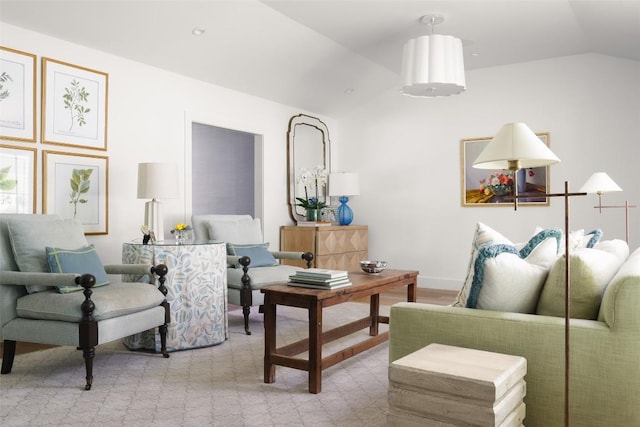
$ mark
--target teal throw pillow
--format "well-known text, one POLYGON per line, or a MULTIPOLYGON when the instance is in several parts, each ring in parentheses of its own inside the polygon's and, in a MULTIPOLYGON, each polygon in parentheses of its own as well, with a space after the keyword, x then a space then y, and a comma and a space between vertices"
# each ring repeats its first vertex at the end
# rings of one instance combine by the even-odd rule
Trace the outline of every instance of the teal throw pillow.
MULTIPOLYGON (((46 247, 46 254, 49 266, 50 272, 55 273, 64 273, 91 274, 95 276, 96 282, 95 287, 103 286, 109 283, 107 274, 101 261, 93 245, 88 246, 73 250, 58 248, 46 247)), ((68 293, 83 290, 81 286, 57 286, 59 293, 68 293)))
POLYGON ((278 263, 271 253, 268 250, 269 243, 253 244, 239 244, 227 243, 227 251, 228 255, 241 256, 247 256, 251 259, 250 268, 269 266, 277 265, 278 263))

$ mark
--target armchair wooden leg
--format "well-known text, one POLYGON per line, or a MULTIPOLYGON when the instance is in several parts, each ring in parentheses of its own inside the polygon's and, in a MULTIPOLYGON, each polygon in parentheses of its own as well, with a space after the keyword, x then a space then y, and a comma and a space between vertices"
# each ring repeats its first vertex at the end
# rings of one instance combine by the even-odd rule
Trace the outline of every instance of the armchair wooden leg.
POLYGON ((165 323, 159 327, 160 338, 161 342, 161 352, 164 358, 169 358, 169 355, 166 349, 167 330, 168 330, 167 324, 170 323, 170 305, 166 300, 161 303, 165 310, 165 323))
POLYGON ((4 340, 3 345, 3 357, 1 370, 1 374, 8 374, 11 372, 14 360, 16 347, 16 341, 10 340, 4 340))
POLYGON ((250 305, 248 306, 243 306, 242 310, 244 318, 244 327, 246 335, 251 335, 251 331, 249 329, 249 319, 250 309, 250 305))
POLYGON ((83 357, 85 361, 86 375, 86 381, 85 390, 90 390, 92 386, 93 376, 93 360, 95 356, 95 347, 86 348, 82 349, 83 351, 83 357))
POLYGON ((248 273, 248 268, 251 262, 250 257, 246 256, 242 256, 239 261, 243 268, 243 276, 241 277, 241 281, 243 285, 242 289, 240 291, 240 301, 243 308, 242 311, 243 311, 245 332, 247 335, 251 335, 249 328, 249 320, 250 308, 252 304, 252 298, 251 279, 248 273))

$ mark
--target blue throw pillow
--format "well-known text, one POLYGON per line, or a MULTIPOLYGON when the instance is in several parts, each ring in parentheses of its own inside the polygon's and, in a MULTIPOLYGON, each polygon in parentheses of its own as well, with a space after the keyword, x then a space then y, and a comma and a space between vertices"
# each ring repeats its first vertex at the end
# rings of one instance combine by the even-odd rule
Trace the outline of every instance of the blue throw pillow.
POLYGON ((592 236, 589 240, 586 245, 587 248, 592 248, 599 242, 601 238, 603 233, 601 229, 595 229, 590 232, 584 235, 587 236, 592 236))
MULTIPOLYGON (((73 250, 58 248, 46 247, 47 259, 51 273, 64 273, 91 274, 95 276, 96 282, 95 287, 103 286, 109 283, 107 274, 101 261, 93 245, 73 250)), ((59 293, 68 293, 83 290, 81 286, 57 286, 59 293)))
POLYGON ((250 268, 269 266, 277 265, 278 263, 271 253, 268 250, 269 243, 253 244, 239 244, 227 243, 227 254, 237 256, 247 256, 251 259, 250 268))

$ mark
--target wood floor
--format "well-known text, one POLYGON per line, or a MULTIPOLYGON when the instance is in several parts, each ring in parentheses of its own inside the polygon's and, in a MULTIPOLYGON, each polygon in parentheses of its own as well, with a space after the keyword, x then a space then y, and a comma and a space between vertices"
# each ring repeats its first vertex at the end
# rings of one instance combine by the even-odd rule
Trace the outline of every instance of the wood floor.
MULTIPOLYGON (((447 305, 452 303, 457 295, 457 291, 417 288, 417 302, 427 303, 441 305, 447 305)), ((381 294, 380 301, 381 305, 385 305, 389 306, 399 302, 406 301, 406 289, 402 288, 381 294)), ((16 342, 16 354, 22 354, 50 348, 55 346, 20 342, 16 342)), ((369 298, 357 301, 364 303, 369 303, 369 298)), ((0 358, 3 347, 0 342, 0 358)))
MULTIPOLYGON (((448 305, 454 302, 455 298, 458 293, 457 291, 443 290, 435 289, 417 288, 417 302, 441 305, 448 305)), ((392 305, 398 302, 403 302, 407 300, 406 289, 404 288, 400 288, 380 295, 380 301, 381 305, 392 305)), ((369 298, 359 301, 369 303, 369 298)))

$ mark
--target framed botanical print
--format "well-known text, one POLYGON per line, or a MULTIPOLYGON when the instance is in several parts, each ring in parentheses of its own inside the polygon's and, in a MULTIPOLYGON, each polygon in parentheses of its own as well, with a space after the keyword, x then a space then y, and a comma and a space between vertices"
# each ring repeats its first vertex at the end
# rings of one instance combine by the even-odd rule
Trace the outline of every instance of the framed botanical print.
POLYGON ((36 142, 36 56, 32 54, 2 46, 0 46, 0 138, 10 140, 36 142))
POLYGON ((48 58, 42 58, 42 142, 47 143, 103 150, 107 149, 108 74, 94 70, 48 58))
POLYGON ((66 219, 76 219, 82 223, 86 234, 108 234, 108 157, 103 156, 79 154, 51 151, 43 151, 43 213, 56 214, 66 219))
POLYGON ((31 214, 36 212, 36 200, 35 196, 36 188, 36 148, 12 146, 0 144, 0 213, 18 213, 31 214))
MULTIPOLYGON (((493 137, 462 139, 461 144, 461 172, 462 206, 482 206, 486 207, 505 206, 513 206, 513 196, 517 190, 518 198, 518 205, 527 206, 549 206, 549 198, 542 196, 549 192, 549 166, 519 169, 517 179, 510 170, 475 169, 472 165, 475 160, 489 143, 493 137), (514 186, 517 181, 517 188, 514 186)), ((550 142, 550 133, 535 133, 548 147, 550 142)))

